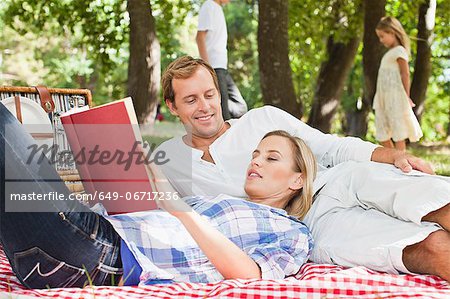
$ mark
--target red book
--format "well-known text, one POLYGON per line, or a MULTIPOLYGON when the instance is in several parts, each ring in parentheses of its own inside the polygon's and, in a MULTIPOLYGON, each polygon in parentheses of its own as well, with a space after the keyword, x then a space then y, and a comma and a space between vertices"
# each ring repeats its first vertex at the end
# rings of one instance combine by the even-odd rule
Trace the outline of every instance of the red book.
POLYGON ((141 149, 143 145, 136 116, 131 98, 127 98, 92 108, 74 110, 61 115, 61 121, 64 127, 85 191, 89 194, 87 198, 91 204, 102 203, 106 210, 111 214, 151 210, 157 207, 154 200, 156 192, 154 181, 146 164, 146 158, 141 149))

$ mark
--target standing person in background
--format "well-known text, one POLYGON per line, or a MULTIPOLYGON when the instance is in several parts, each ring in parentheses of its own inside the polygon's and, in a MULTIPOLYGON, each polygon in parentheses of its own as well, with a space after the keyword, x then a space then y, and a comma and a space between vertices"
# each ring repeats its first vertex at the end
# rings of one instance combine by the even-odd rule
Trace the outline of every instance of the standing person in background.
POLYGON ((381 19, 376 28, 376 33, 380 41, 388 50, 382 59, 378 74, 376 94, 375 93, 374 102, 376 133, 376 137, 383 146, 405 151, 407 138, 412 142, 418 141, 423 135, 419 124, 412 110, 415 105, 410 98, 410 85, 409 68, 408 64, 410 48, 410 41, 400 22, 393 17, 388 16, 381 19))
POLYGON ((232 118, 237 118, 243 115, 248 110, 247 105, 240 92, 227 70, 227 63, 228 59, 227 54, 227 30, 225 17, 221 6, 228 4, 231 0, 206 0, 203 4, 200 10, 198 20, 198 29, 196 39, 200 57, 211 65, 214 69, 218 77, 221 97, 222 114, 225 120, 232 118))

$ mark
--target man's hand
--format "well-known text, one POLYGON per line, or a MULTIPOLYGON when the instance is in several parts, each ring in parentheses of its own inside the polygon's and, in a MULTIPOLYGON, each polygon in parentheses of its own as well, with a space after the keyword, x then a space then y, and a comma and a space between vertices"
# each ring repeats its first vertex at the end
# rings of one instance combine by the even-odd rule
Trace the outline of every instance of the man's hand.
POLYGON ((419 158, 409 154, 403 153, 402 154, 395 157, 394 164, 396 167, 400 169, 404 172, 409 172, 413 169, 424 172, 425 173, 431 174, 435 174, 435 173, 430 164, 427 162, 419 158))
POLYGON ((373 151, 371 159, 372 161, 376 162, 392 164, 404 172, 409 172, 414 169, 426 173, 431 174, 435 174, 435 173, 430 164, 422 159, 419 158, 407 153, 393 149, 382 147, 378 147, 373 151))

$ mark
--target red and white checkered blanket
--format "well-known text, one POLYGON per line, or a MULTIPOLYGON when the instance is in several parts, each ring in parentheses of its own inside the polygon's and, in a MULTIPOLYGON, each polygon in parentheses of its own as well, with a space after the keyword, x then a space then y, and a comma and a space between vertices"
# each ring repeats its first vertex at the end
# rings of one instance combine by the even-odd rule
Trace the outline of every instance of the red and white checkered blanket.
POLYGON ((179 283, 167 285, 157 285, 142 287, 89 287, 82 289, 75 288, 40 290, 30 290, 22 286, 13 273, 6 257, 0 248, 0 298, 24 299, 29 298, 81 298, 85 299, 128 298, 203 298, 207 297, 234 298, 362 298, 450 298, 450 284, 434 276, 422 275, 395 275, 385 274, 369 270, 363 267, 347 268, 336 266, 309 263, 304 265, 296 276, 287 278, 283 280, 229 280, 209 284, 179 283))

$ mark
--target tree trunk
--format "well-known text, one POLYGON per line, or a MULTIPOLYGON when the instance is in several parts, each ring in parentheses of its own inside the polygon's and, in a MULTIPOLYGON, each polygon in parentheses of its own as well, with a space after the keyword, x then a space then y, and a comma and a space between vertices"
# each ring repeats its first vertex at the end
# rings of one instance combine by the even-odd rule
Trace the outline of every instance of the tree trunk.
POLYGON ((415 113, 420 122, 424 109, 424 105, 426 97, 428 82, 431 75, 431 54, 432 32, 434 27, 434 23, 436 7, 436 0, 431 0, 422 3, 419 8, 418 21, 417 48, 417 52, 414 69, 414 74, 412 82, 410 95, 416 106, 414 110, 415 113))
POLYGON ((297 102, 297 100, 292 79, 289 57, 288 30, 288 0, 258 0, 259 13, 258 30, 258 46, 259 58, 260 80, 262 94, 264 103, 276 106, 286 111, 299 118, 303 115, 303 108, 301 102, 297 102))
POLYGON ((154 16, 153 18, 150 2, 147 0, 128 0, 127 5, 127 9, 130 19, 130 53, 128 71, 128 94, 132 97, 139 123, 150 123, 154 121, 159 96, 160 68, 160 46, 156 34, 154 16))
POLYGON ((385 15, 385 8, 386 0, 363 0, 363 7, 364 14, 363 59, 364 83, 363 99, 361 107, 356 107, 353 111, 347 112, 347 130, 346 134, 355 136, 364 137, 367 132, 367 117, 372 105, 376 89, 376 83, 378 71, 382 56, 384 52, 384 48, 378 40, 375 30, 376 26, 381 18, 385 15))
POLYGON ((329 133, 336 110, 340 102, 343 89, 350 70, 351 70, 358 47, 360 41, 360 37, 356 37, 352 38, 346 43, 339 42, 335 43, 333 36, 329 36, 327 44, 327 53, 328 58, 321 66, 318 78, 311 112, 309 117, 308 124, 326 133, 329 133))
POLYGON ((450 138, 450 108, 449 106, 449 110, 448 114, 449 118, 447 129, 447 140, 450 141, 449 136, 450 138))

